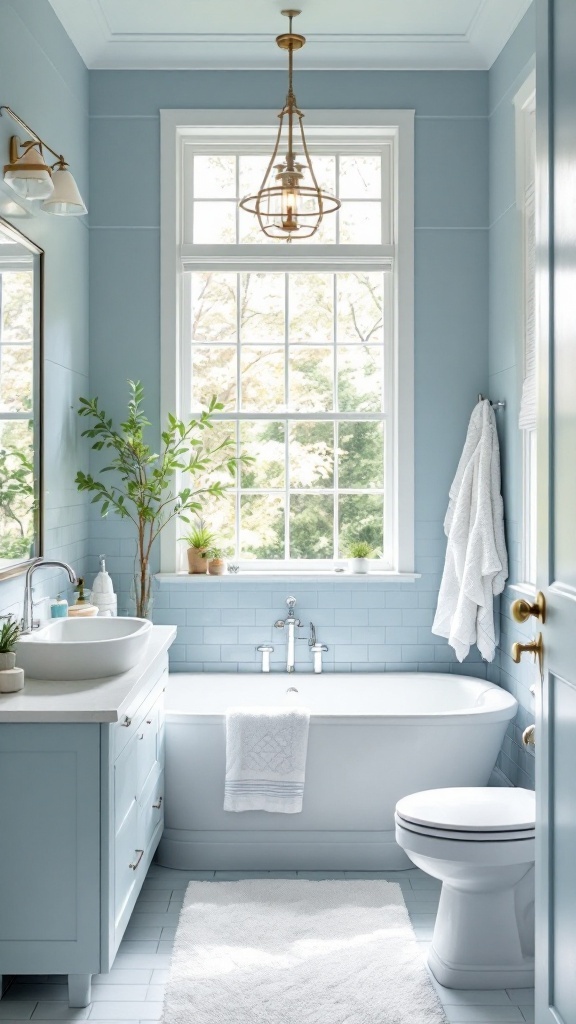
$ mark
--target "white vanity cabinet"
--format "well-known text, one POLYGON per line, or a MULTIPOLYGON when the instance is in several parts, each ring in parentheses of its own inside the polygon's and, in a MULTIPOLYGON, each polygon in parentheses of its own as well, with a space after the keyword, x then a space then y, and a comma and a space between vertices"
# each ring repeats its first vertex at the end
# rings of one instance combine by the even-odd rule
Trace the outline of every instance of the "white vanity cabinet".
POLYGON ((156 627, 141 665, 115 680, 102 680, 69 693, 70 685, 29 680, 23 692, 0 700, 0 975, 67 974, 71 1006, 84 1006, 90 1002, 91 976, 111 967, 163 829, 164 795, 164 693, 168 669, 168 649, 176 631, 171 627, 156 627))

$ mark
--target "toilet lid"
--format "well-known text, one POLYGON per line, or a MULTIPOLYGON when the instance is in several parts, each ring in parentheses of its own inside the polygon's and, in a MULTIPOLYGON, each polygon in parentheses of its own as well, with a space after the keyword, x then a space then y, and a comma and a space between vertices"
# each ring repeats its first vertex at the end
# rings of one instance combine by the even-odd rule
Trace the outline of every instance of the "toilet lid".
POLYGON ((515 832, 535 829, 535 795, 533 791, 518 788, 498 787, 461 787, 422 791, 401 799, 396 806, 397 816, 407 822, 433 829, 468 832, 515 832))
POLYGON ((463 842, 491 842, 516 841, 523 840, 535 840, 535 829, 523 829, 515 831, 469 831, 453 829, 451 830, 421 825, 406 820, 396 813, 395 822, 397 826, 410 832, 426 836, 435 839, 442 839, 463 842))

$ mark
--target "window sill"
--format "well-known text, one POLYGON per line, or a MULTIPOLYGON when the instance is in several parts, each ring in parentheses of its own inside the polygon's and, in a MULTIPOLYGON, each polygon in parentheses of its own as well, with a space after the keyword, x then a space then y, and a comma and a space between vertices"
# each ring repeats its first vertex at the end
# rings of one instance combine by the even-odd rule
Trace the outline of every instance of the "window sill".
POLYGON ((174 583, 183 584, 187 582, 197 583, 201 585, 207 580, 234 582, 253 581, 282 582, 334 582, 343 580, 356 583, 372 580, 380 582, 403 583, 414 582, 420 578, 420 574, 388 571, 371 571, 365 574, 355 574, 347 571, 337 572, 333 570, 315 571, 303 571, 289 570, 281 571, 267 570, 253 571, 243 570, 233 574, 229 573, 219 576, 206 574, 170 573, 156 573, 155 578, 161 583, 174 583))

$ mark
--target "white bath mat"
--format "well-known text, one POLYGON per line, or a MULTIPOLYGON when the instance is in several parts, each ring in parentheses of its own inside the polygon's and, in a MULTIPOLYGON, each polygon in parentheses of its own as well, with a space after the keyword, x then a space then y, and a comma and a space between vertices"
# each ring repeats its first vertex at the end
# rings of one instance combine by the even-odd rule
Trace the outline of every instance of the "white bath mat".
POLYGON ((164 1024, 445 1024, 446 1019, 426 970, 421 949, 415 939, 399 885, 379 880, 321 881, 264 879, 233 882, 191 882, 188 886, 176 936, 164 1011, 164 1024))

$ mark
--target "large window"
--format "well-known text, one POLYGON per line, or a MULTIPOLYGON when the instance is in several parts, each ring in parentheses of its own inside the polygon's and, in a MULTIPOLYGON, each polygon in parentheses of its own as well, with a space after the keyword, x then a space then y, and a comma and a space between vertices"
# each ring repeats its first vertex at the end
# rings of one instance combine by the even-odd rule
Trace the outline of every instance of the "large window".
MULTIPOLYGON (((259 232, 256 219, 238 209, 238 199, 261 181, 272 139, 267 127, 181 125, 182 112, 164 112, 163 139, 176 139, 176 160, 164 168, 164 181, 174 174, 174 198, 164 192, 163 241, 163 402, 165 411, 176 408, 184 416, 198 413, 214 393, 226 404, 216 423, 216 436, 233 436, 238 452, 254 456, 224 500, 209 502, 204 514, 228 554, 248 568, 325 567, 347 557, 349 542, 364 539, 380 557, 379 568, 390 571, 411 571, 412 473, 412 318, 411 117, 405 118, 406 210, 399 202, 401 144, 398 125, 374 124, 357 128, 307 124, 314 164, 321 183, 339 196, 342 210, 325 218, 319 233, 304 243, 271 242, 259 232), (407 233, 400 261, 400 227, 407 233), (174 249, 168 242, 176 224, 174 249)), ((177 537, 171 536, 163 547, 163 569, 179 568, 177 537)))

